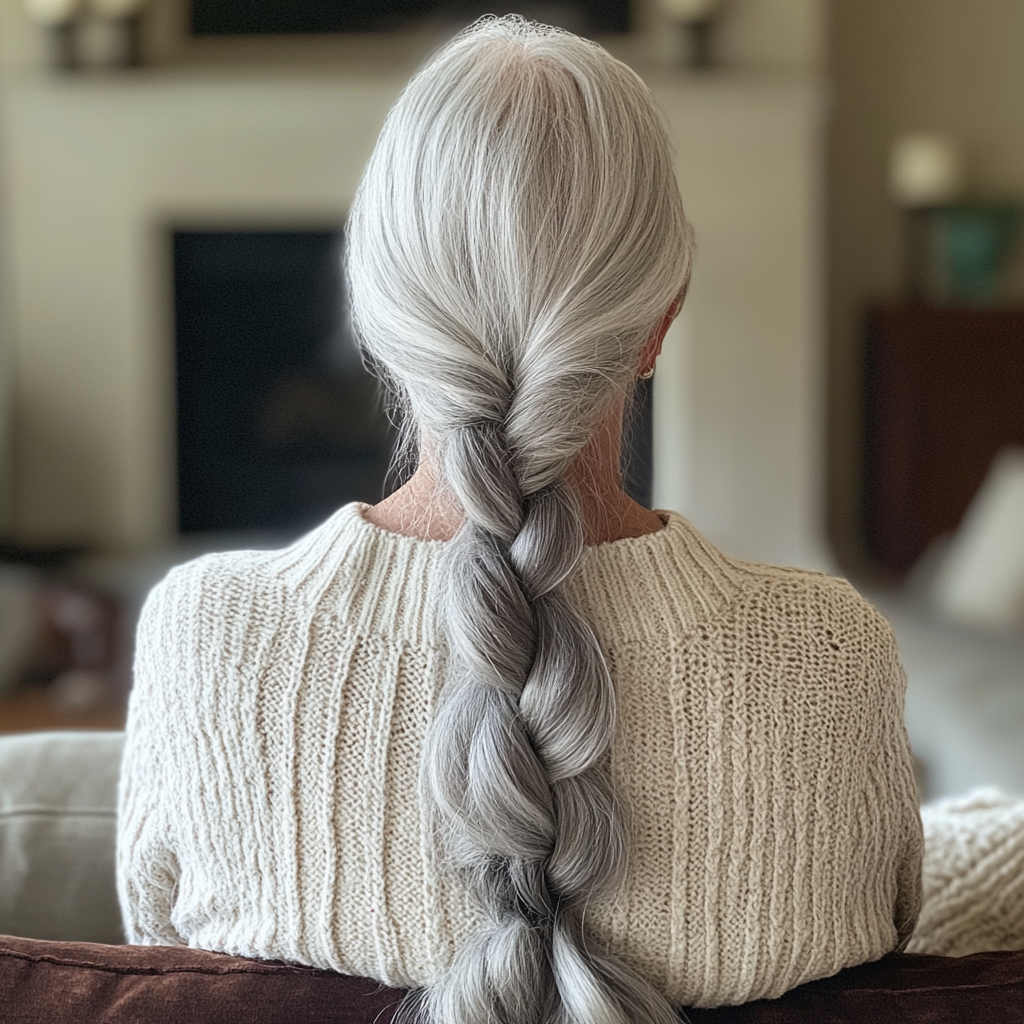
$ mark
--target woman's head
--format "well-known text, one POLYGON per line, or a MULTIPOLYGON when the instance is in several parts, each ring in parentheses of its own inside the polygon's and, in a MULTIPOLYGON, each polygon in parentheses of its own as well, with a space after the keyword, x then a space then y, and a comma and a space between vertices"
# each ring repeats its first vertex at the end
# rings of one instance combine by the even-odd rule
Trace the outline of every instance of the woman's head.
POLYGON ((506 18, 481 21, 442 49, 412 81, 390 114, 353 204, 349 227, 349 276, 354 324, 363 346, 394 387, 445 486, 461 506, 465 521, 446 549, 438 612, 449 643, 451 669, 425 744, 422 782, 450 862, 481 902, 487 921, 456 953, 449 969, 417 1005, 434 1024, 666 1024, 679 1018, 652 987, 588 940, 583 918, 588 901, 618 884, 627 866, 624 820, 610 777, 609 756, 615 725, 615 691, 594 631, 568 599, 564 585, 581 563, 584 537, 579 501, 565 474, 597 428, 629 396, 645 352, 688 278, 691 244, 658 111, 642 81, 599 47, 562 32, 506 18))
POLYGON ((442 447, 450 430, 471 422, 503 422, 527 494, 558 478, 604 413, 631 391, 643 347, 687 279, 691 248, 662 121, 648 90, 633 72, 596 45, 561 31, 507 18, 481 21, 443 48, 413 79, 390 114, 358 191, 349 224, 349 270, 354 321, 363 345, 406 401, 414 424, 442 447))

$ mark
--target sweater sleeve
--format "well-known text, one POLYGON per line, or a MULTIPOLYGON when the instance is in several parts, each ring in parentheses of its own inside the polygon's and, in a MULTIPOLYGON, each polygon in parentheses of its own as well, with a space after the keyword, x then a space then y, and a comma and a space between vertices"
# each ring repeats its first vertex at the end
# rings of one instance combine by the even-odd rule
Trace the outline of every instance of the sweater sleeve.
POLYGON ((143 608, 137 634, 133 688, 130 700, 120 784, 117 847, 117 888, 128 943, 147 945, 177 945, 186 943, 172 923, 180 868, 175 851, 174 817, 170 812, 171 779, 175 681, 184 679, 184 656, 175 622, 188 621, 183 608, 183 588, 176 585, 177 569, 152 591, 143 608))

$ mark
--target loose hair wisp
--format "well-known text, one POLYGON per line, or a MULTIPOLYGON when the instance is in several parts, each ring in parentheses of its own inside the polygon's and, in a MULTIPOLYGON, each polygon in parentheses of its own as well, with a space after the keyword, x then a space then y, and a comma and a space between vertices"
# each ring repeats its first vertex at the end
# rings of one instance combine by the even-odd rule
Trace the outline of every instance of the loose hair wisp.
POLYGON ((453 665, 425 746, 422 778, 448 858, 484 906, 487 922, 458 950, 447 973, 423 994, 416 1009, 434 1024, 675 1024, 679 1018, 653 986, 587 940, 583 911, 595 895, 613 891, 626 870, 627 841, 608 765, 616 715, 614 686, 592 629, 563 592, 584 554, 584 535, 578 500, 565 474, 602 419, 631 392, 642 350, 689 274, 691 244, 661 120, 648 90, 634 73, 595 44, 512 17, 480 21, 439 51, 409 84, 388 118, 354 201, 348 227, 348 269, 354 326, 365 350, 387 378, 465 513, 465 522, 446 549, 443 619, 453 665))

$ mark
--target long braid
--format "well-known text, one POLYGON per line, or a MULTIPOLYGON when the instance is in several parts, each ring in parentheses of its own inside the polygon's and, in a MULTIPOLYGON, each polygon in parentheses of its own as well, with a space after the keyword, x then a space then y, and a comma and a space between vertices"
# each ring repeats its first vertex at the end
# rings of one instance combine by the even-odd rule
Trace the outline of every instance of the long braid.
POLYGON ((487 913, 480 929, 457 949, 451 966, 404 1015, 420 1012, 433 1024, 666 1024, 679 1019, 651 984, 588 942, 583 920, 587 902, 621 884, 627 865, 626 829, 609 770, 616 695, 592 627, 569 601, 565 588, 584 557, 584 534, 579 505, 566 474, 602 418, 627 396, 640 352, 688 273, 690 242, 657 112, 641 82, 599 48, 569 35, 509 18, 480 23, 444 48, 413 82, 392 112, 352 208, 349 269, 354 322, 364 346, 401 392, 445 484, 464 511, 465 521, 446 548, 440 617, 450 645, 452 668, 424 746, 423 785, 448 859, 487 913))
POLYGON ((445 475, 468 519, 448 550, 445 613, 459 675, 449 682, 425 752, 425 782, 445 825, 450 855, 488 911, 490 920, 475 942, 463 948, 443 981, 429 992, 427 1002, 432 1020, 509 1022, 556 1020, 593 1024, 629 1024, 635 1020, 677 1021, 675 1013, 649 986, 619 964, 588 951, 581 919, 587 901, 620 879, 625 866, 624 828, 607 765, 615 718, 613 685, 592 629, 567 599, 563 589, 583 555, 583 532, 577 499, 561 478, 525 495, 514 475, 514 457, 500 423, 473 423, 453 433, 445 449, 445 475))

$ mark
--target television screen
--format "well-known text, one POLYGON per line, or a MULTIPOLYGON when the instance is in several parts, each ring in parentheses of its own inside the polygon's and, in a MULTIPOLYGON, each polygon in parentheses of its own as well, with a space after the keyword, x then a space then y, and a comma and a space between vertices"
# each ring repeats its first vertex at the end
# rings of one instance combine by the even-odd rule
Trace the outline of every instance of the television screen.
POLYGON ((630 29, 629 0, 533 0, 496 6, 480 0, 377 0, 191 0, 191 30, 194 35, 324 34, 329 33, 391 31, 431 24, 467 24, 484 14, 518 13, 532 19, 585 34, 626 32, 630 29))

